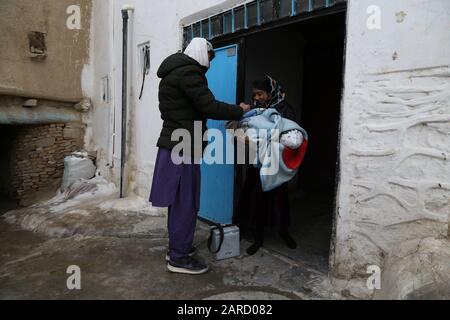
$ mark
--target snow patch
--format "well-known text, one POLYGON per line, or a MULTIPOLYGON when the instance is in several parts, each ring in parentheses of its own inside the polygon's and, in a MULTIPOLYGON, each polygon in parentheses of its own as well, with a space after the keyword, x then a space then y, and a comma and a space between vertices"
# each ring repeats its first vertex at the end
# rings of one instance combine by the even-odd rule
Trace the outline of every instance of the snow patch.
POLYGON ((113 199, 102 203, 98 205, 98 208, 102 210, 109 210, 122 211, 130 213, 136 213, 149 215, 154 216, 163 216, 163 210, 156 208, 152 207, 150 203, 144 199, 138 196, 133 195, 129 197, 121 199, 113 199))
POLYGON ((117 191, 114 183, 109 182, 99 175, 89 180, 81 179, 72 184, 72 185, 66 192, 57 194, 58 195, 47 202, 50 206, 49 208, 52 213, 63 212, 70 208, 79 207, 84 207, 88 205, 95 205, 111 198, 116 195, 117 191), (88 192, 83 192, 83 190, 91 190, 88 192), (80 189, 79 193, 76 192, 80 189), (69 194, 70 198, 68 199, 69 194))

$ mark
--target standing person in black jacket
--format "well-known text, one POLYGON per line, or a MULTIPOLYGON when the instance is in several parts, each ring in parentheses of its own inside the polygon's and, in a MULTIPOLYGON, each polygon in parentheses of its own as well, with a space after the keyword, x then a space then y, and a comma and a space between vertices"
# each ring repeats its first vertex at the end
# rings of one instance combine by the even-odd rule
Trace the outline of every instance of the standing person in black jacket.
POLYGON ((195 258, 196 248, 192 246, 195 232, 197 215, 200 201, 200 166, 196 155, 200 152, 200 158, 205 144, 202 139, 206 129, 206 122, 208 118, 219 120, 239 120, 244 113, 250 110, 250 106, 243 103, 239 106, 217 101, 208 87, 207 79, 205 75, 214 56, 214 50, 212 46, 205 38, 194 38, 183 53, 177 53, 170 56, 163 61, 157 73, 161 81, 159 87, 159 108, 163 122, 163 126, 157 144, 159 148, 156 161, 150 198, 153 206, 160 207, 168 207, 169 250, 166 257, 168 270, 174 272, 192 274, 201 274, 208 271, 208 266, 195 258), (182 154, 174 154, 173 149, 183 138, 173 140, 172 135, 176 129, 183 129, 190 134, 190 148, 182 150, 182 154), (195 122, 200 125, 202 133, 199 141, 194 141, 194 128, 195 122), (174 159, 182 159, 181 163, 172 161, 174 159))

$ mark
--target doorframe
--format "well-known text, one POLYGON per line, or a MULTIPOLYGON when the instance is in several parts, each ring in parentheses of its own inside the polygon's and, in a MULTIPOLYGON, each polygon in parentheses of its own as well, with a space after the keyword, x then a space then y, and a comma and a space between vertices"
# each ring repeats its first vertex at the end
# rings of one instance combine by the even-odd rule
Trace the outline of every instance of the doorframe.
POLYGON ((215 47, 222 47, 228 44, 232 44, 232 41, 239 41, 240 38, 244 38, 250 35, 261 32, 305 21, 324 16, 331 15, 338 13, 342 13, 347 11, 347 2, 341 2, 331 7, 319 9, 315 10, 311 12, 304 12, 297 15, 293 16, 286 17, 278 20, 272 21, 262 25, 252 27, 249 29, 245 29, 232 33, 220 36, 209 40, 213 45, 215 47))
MULTIPOLYGON (((243 30, 222 36, 209 40, 213 46, 218 48, 233 44, 239 44, 238 59, 238 65, 236 97, 238 102, 245 100, 245 83, 246 37, 258 33, 302 22, 313 19, 341 13, 346 13, 345 22, 346 30, 343 42, 343 51, 342 84, 340 100, 340 113, 338 127, 337 155, 335 181, 333 200, 334 205, 333 209, 331 237, 329 245, 328 268, 328 273, 333 273, 336 241, 337 219, 339 212, 338 193, 340 189, 341 175, 341 163, 340 159, 341 153, 341 141, 343 113, 343 96, 345 85, 346 51, 347 35, 348 17, 347 2, 343 2, 332 6, 334 7, 320 9, 316 11, 303 13, 292 17, 288 17, 259 26, 254 27, 250 30, 243 30)), ((241 170, 236 170, 235 164, 234 189, 234 195, 233 204, 235 209, 237 204, 240 188, 237 188, 238 179, 242 176, 241 170)))

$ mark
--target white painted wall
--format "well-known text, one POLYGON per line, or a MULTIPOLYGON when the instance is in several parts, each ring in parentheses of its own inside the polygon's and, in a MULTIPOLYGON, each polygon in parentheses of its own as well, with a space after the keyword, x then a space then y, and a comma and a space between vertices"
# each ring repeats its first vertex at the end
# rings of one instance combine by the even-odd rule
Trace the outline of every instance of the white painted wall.
POLYGON ((342 108, 341 163, 341 180, 339 185, 336 251, 332 261, 335 274, 346 277, 366 277, 366 267, 371 264, 380 266, 383 272, 383 294, 394 298, 403 297, 413 289, 438 281, 449 281, 450 261, 434 269, 430 268, 432 257, 445 253, 441 239, 448 237, 448 226, 450 205, 450 2, 445 0, 408 0, 402 1, 380 0, 349 0, 345 79, 345 91, 342 108), (368 7, 375 3, 379 6, 381 17, 381 30, 369 30, 366 25, 368 7), (423 239, 436 239, 435 248, 429 244, 420 258, 416 254, 423 239))
MULTIPOLYGON (((158 88, 159 80, 155 74, 161 62, 169 55, 176 52, 179 48, 178 44, 181 40, 181 33, 176 15, 176 1, 157 1, 148 6, 148 1, 139 1, 115 1, 115 28, 117 35, 114 44, 115 48, 121 48, 122 38, 121 34, 122 22, 120 10, 124 3, 129 3, 135 5, 135 12, 131 14, 129 23, 130 27, 130 97, 128 121, 130 130, 128 134, 129 146, 128 159, 130 184, 127 193, 134 193, 147 199, 149 192, 157 149, 156 144, 162 124, 158 107, 158 88), (138 63, 137 45, 146 41, 150 41, 150 72, 146 79, 145 87, 142 99, 138 99, 142 79, 142 75, 138 63)), ((121 97, 121 76, 122 54, 117 54, 114 64, 118 67, 115 71, 115 97, 121 97)), ((116 143, 116 150, 120 151, 120 131, 116 143)), ((115 161, 118 167, 120 164, 120 154, 118 151, 115 161)), ((120 129, 121 119, 120 113, 117 118, 116 126, 120 129)), ((118 114, 121 109, 121 102, 115 106, 118 114)))
MULTIPOLYGON (((88 150, 97 150, 97 165, 100 170, 101 174, 110 180, 114 180, 113 169, 110 168, 112 151, 112 140, 114 108, 114 104, 117 98, 113 94, 112 88, 114 83, 113 70, 113 64, 114 52, 113 47, 114 31, 112 27, 112 2, 108 1, 93 1, 93 22, 91 26, 91 40, 90 49, 91 53, 89 70, 91 74, 88 78, 91 92, 88 96, 90 96, 93 104, 93 108, 87 120, 88 124, 87 132, 85 140, 88 150), (110 85, 110 97, 109 102, 103 102, 102 95, 102 85, 101 81, 105 77, 109 78, 110 85)), ((86 85, 86 81, 83 81, 83 89, 86 85)))

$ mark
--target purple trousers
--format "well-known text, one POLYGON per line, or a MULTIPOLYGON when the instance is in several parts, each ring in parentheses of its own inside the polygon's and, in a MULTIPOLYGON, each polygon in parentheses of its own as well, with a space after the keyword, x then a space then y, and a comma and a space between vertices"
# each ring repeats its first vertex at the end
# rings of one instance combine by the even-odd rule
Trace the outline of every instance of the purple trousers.
POLYGON ((201 180, 199 164, 194 164, 192 160, 190 164, 186 163, 176 164, 172 162, 170 150, 161 147, 158 151, 149 201, 156 207, 168 207, 169 255, 171 259, 178 259, 186 256, 192 247, 200 201, 200 184, 201 180))

